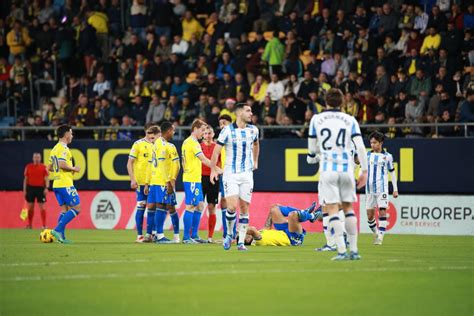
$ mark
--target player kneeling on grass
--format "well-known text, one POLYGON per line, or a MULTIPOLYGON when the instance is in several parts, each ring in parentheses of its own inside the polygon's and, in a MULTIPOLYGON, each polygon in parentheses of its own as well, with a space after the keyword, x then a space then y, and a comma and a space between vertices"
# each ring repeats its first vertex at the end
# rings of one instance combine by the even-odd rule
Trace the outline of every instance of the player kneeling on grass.
POLYGON ((389 203, 388 199, 389 195, 388 176, 387 172, 390 172, 393 189, 393 197, 397 198, 398 194, 396 174, 393 164, 393 159, 392 155, 383 149, 384 134, 376 131, 369 135, 371 150, 367 153, 368 167, 368 178, 366 186, 366 203, 368 222, 370 229, 374 232, 375 236, 374 245, 382 245, 383 239, 387 225, 387 210, 389 203), (375 210, 378 206, 379 215, 378 228, 375 219, 375 210))
POLYGON ((300 224, 307 221, 313 222, 320 219, 322 216, 321 208, 316 209, 316 203, 313 203, 309 208, 302 210, 289 206, 273 205, 270 209, 264 228, 259 230, 252 226, 248 227, 244 243, 246 245, 254 244, 258 246, 298 246, 303 244, 304 238, 306 232, 300 224), (272 223, 275 229, 272 229, 272 223))

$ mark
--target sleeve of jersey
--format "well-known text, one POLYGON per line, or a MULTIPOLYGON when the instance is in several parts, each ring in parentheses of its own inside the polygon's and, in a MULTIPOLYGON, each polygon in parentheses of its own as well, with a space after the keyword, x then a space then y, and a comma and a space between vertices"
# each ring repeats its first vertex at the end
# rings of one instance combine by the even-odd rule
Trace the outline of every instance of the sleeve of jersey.
POLYGON ((175 147, 174 147, 170 149, 170 151, 169 156, 172 162, 170 171, 169 175, 169 179, 173 180, 177 179, 180 167, 179 157, 175 147))
POLYGON ((256 126, 255 129, 255 136, 253 142, 254 140, 254 143, 258 141, 259 139, 259 130, 256 126))
POLYGON ((388 161, 388 171, 391 172, 395 171, 393 164, 393 158, 390 154, 389 156, 388 161))
POLYGON ((60 158, 57 159, 60 160, 66 161, 68 157, 68 153, 65 149, 65 151, 63 151, 60 158))
POLYGON ((193 148, 193 153, 195 157, 196 157, 202 154, 202 149, 199 143, 197 143, 193 148))
POLYGON ((315 138, 317 137, 315 123, 315 117, 314 115, 310 122, 308 134, 309 139, 310 138, 315 138))
POLYGON ((134 144, 131 149, 129 154, 129 158, 136 159, 137 157, 137 148, 135 147, 138 147, 134 144))
POLYGON ((221 145, 219 146, 224 146, 226 144, 228 137, 228 128, 224 128, 220 133, 217 140, 217 144, 221 145))
POLYGON ((351 138, 353 138, 357 136, 361 136, 361 134, 360 127, 358 123, 355 119, 354 117, 354 119, 351 132, 351 138))

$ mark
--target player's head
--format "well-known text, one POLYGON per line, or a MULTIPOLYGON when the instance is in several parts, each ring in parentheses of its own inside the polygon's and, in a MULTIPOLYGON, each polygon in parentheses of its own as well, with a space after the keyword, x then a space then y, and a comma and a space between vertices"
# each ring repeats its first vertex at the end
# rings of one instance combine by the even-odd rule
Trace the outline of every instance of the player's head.
POLYGON ((252 110, 250 106, 246 103, 237 103, 235 107, 235 113, 237 118, 246 123, 250 123, 251 122, 252 114, 252 110))
POLYGON ((162 137, 163 136, 167 141, 170 141, 173 137, 175 133, 175 129, 174 125, 170 122, 169 121, 165 121, 160 125, 162 137))
POLYGON ((57 133, 58 139, 67 144, 69 144, 71 143, 73 138, 73 134, 72 129, 70 125, 65 124, 59 126, 56 131, 57 133))
POLYGON ((33 155, 32 160, 34 164, 39 164, 41 161, 41 154, 39 152, 35 152, 33 155))
POLYGON ((229 115, 225 114, 220 116, 219 115, 218 122, 219 120, 219 125, 220 129, 222 129, 226 126, 232 123, 232 119, 229 115))
POLYGON ((211 126, 207 125, 207 126, 204 133, 203 137, 206 142, 212 142, 213 139, 215 135, 214 130, 211 126))
POLYGON ((340 108, 342 104, 344 99, 344 95, 340 89, 332 88, 327 92, 325 99, 327 108, 339 109, 340 108))
POLYGON ((146 134, 145 138, 149 141, 154 143, 155 139, 161 136, 161 131, 157 124, 153 122, 149 122, 145 124, 144 129, 146 134))
MULTIPOLYGON (((252 243, 254 239, 251 234, 246 234, 244 242, 244 245, 252 245, 252 243)), ((239 237, 237 236, 236 242, 239 243, 239 237)))
POLYGON ((369 136, 370 145, 372 150, 376 152, 380 152, 382 149, 382 147, 384 139, 384 134, 378 131, 373 131, 369 136))
POLYGON ((195 119, 197 120, 194 120, 191 126, 191 133, 196 139, 201 140, 207 127, 207 124, 203 121, 199 119, 195 119))

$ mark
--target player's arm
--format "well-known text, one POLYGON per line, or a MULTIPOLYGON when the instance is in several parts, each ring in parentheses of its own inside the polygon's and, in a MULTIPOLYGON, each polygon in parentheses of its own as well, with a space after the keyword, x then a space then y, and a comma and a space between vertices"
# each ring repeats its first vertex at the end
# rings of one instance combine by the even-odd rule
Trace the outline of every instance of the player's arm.
POLYGON ((267 229, 271 229, 273 223, 272 220, 272 215, 270 211, 265 221, 264 227, 262 228, 267 229))
MULTIPOLYGON (((351 136, 354 143, 359 160, 360 164, 360 175, 357 184, 357 188, 361 188, 365 186, 367 181, 368 164, 367 159, 367 153, 359 128, 358 133, 353 131, 352 136, 351 136)), ((357 128, 358 128, 358 124, 356 123, 357 124, 357 128)))
POLYGON ((127 168, 128 174, 130 178, 130 186, 132 189, 136 189, 138 186, 134 172, 133 168, 135 161, 138 156, 137 152, 137 148, 134 143, 131 149, 129 154, 129 158, 127 162, 127 168))
POLYGON ((46 195, 49 190, 50 181, 49 180, 49 174, 47 170, 48 169, 45 169, 45 173, 44 180, 45 185, 44 194, 46 195))
POLYGON ((308 146, 307 163, 310 164, 315 164, 319 162, 319 151, 318 140, 316 134, 315 121, 315 117, 314 115, 310 122, 310 126, 308 136, 308 146))
POLYGON ((26 199, 26 195, 27 181, 28 179, 27 174, 27 170, 26 167, 24 173, 23 188, 23 193, 26 199))
POLYGON ((258 137, 257 137, 253 144, 253 149, 252 147, 253 154, 254 166, 253 170, 257 170, 258 168, 258 162, 259 154, 260 150, 259 141, 258 137))
POLYGON ((174 192, 176 180, 178 176, 180 168, 180 164, 179 157, 176 156, 172 161, 171 166, 169 173, 169 177, 168 186, 167 190, 170 194, 174 192))
POLYGON ((72 172, 78 172, 80 171, 80 167, 78 166, 69 166, 65 160, 59 159, 58 162, 59 168, 65 171, 72 172))
POLYGON ((390 157, 388 163, 388 168, 387 168, 390 173, 393 190, 392 196, 395 198, 397 198, 399 194, 398 195, 397 177, 394 166, 393 165, 393 157, 390 157))
POLYGON ((217 167, 217 163, 221 150, 223 146, 219 142, 215 145, 211 158, 210 163, 210 167, 211 171, 210 180, 212 184, 215 184, 215 181, 218 177, 219 171, 218 173, 219 168, 217 167))

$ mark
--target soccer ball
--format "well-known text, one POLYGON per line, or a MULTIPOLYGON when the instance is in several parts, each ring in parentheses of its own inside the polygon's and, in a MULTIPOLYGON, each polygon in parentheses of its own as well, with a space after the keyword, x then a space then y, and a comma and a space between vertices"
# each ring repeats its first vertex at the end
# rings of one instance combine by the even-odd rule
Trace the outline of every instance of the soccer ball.
POLYGON ((40 241, 44 243, 51 243, 55 241, 54 237, 51 233, 51 229, 44 229, 40 234, 40 241))

